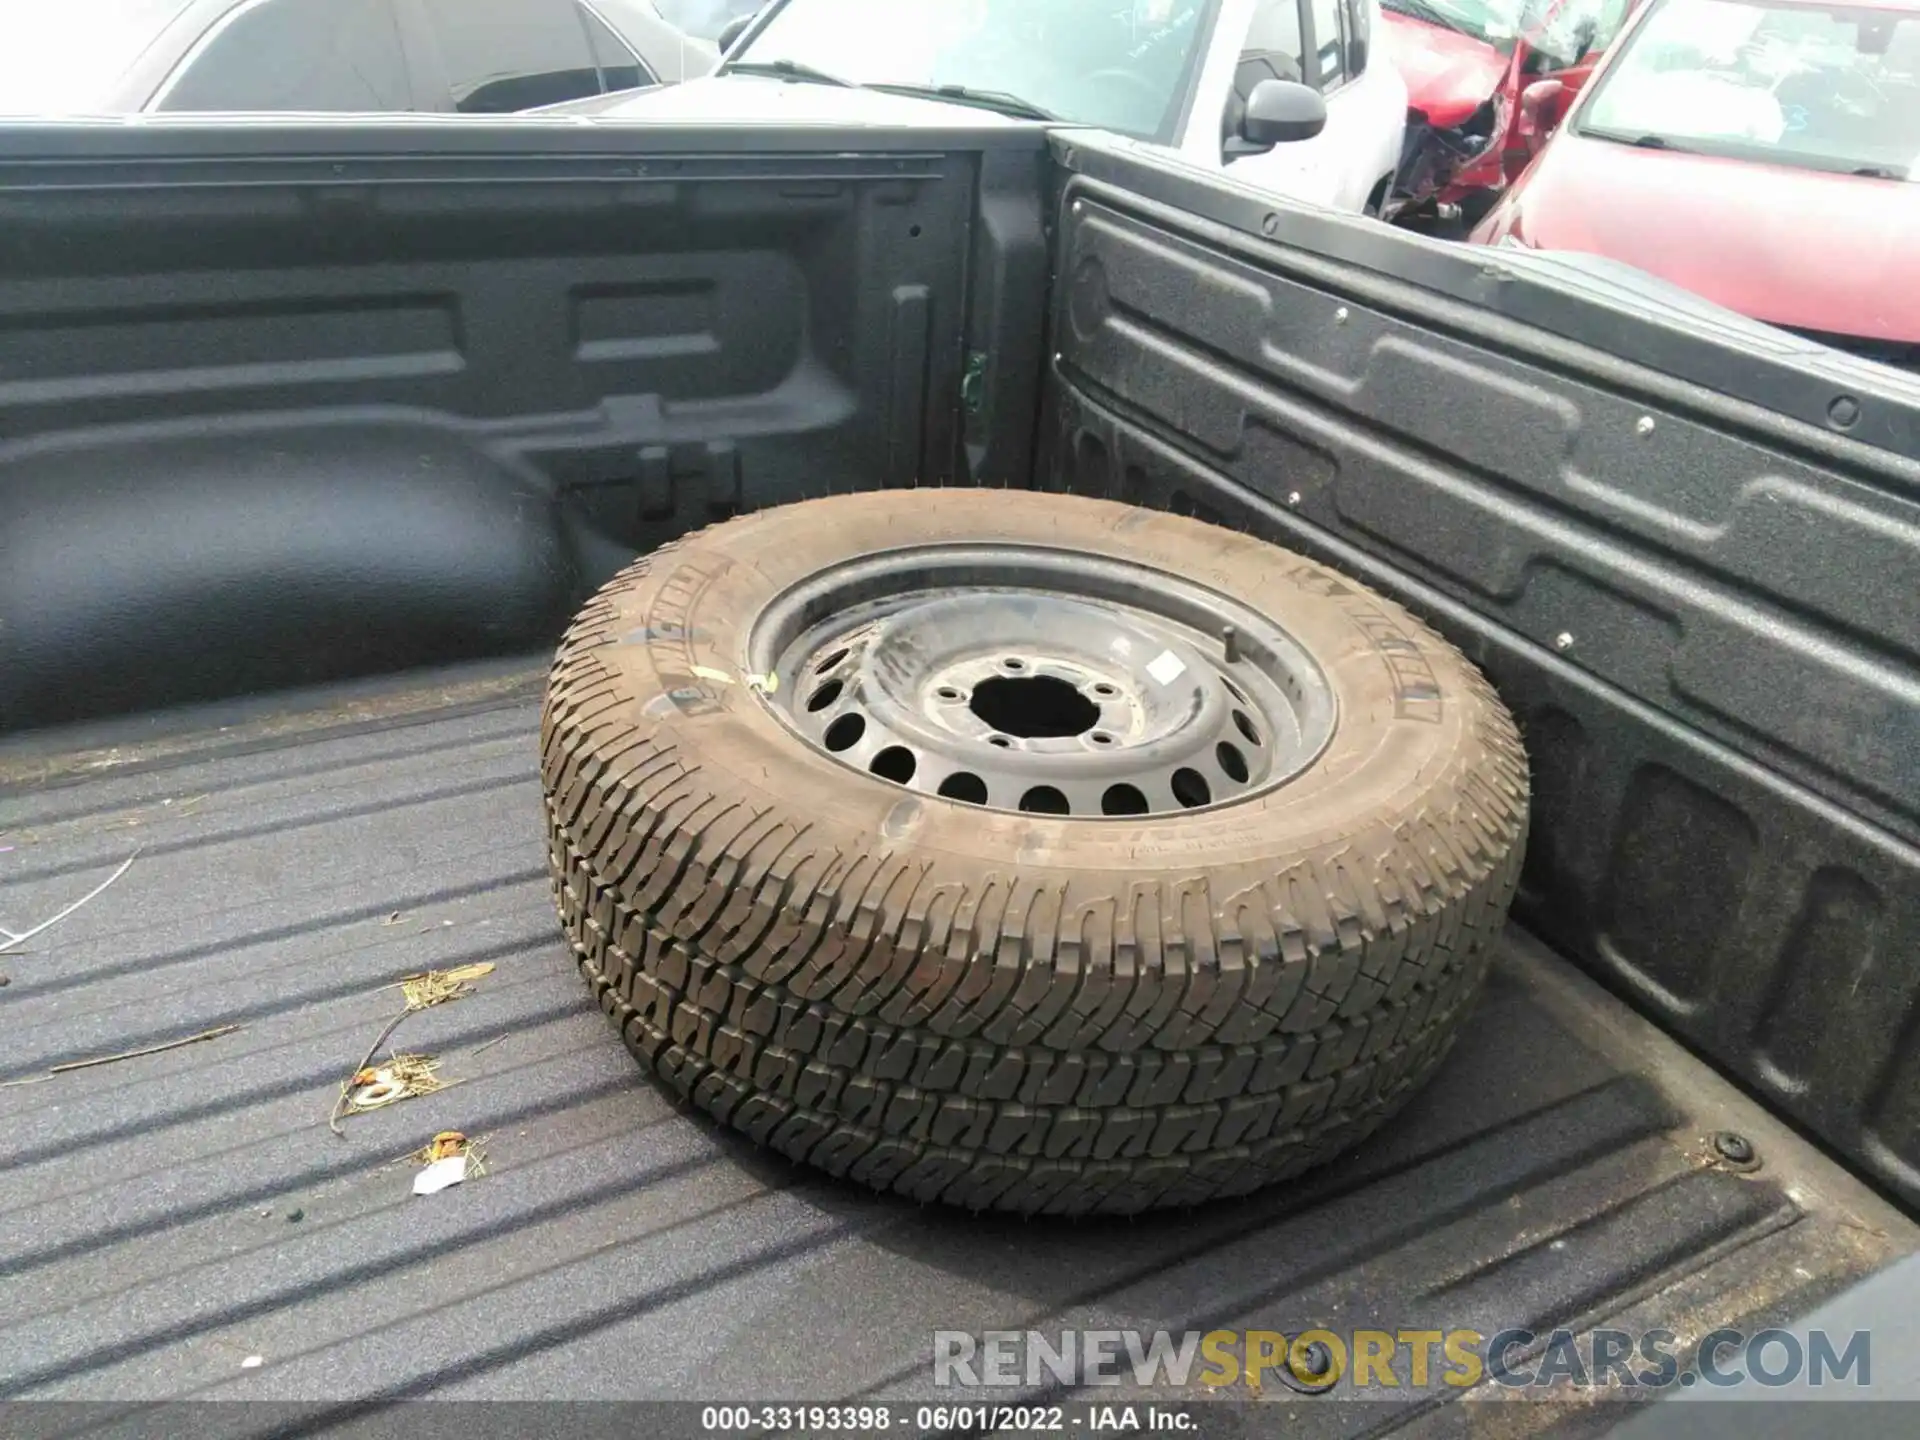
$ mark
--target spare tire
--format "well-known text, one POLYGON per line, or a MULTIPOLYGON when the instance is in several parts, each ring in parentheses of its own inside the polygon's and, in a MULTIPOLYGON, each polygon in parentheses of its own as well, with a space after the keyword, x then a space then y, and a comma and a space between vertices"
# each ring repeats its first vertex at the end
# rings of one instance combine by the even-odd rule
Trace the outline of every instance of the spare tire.
POLYGON ((1517 879, 1527 815, 1527 768, 1515 725, 1484 679, 1445 641, 1398 607, 1325 567, 1229 530, 1117 504, 1038 493, 946 490, 867 494, 781 507, 718 525, 639 560, 598 593, 564 639, 551 674, 541 738, 556 902, 585 976, 632 1051, 678 1094, 780 1153, 916 1199, 1028 1212, 1130 1212, 1248 1191, 1334 1157, 1374 1129, 1439 1066, 1480 983, 1517 879))

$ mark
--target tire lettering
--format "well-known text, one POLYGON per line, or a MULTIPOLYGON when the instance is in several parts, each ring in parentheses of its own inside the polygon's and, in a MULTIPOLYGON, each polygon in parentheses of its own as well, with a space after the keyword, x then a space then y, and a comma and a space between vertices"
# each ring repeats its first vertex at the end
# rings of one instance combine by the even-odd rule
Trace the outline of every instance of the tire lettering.
POLYGON ((1423 723, 1440 724, 1445 706, 1437 678, 1417 643, 1403 631, 1394 619, 1374 605, 1369 596, 1318 566, 1297 567, 1289 576, 1301 589, 1334 601, 1355 620, 1395 681, 1395 718, 1423 723))
POLYGON ((717 713, 723 708, 717 690, 697 677, 704 671, 711 673, 711 668, 698 663, 692 650, 696 632, 691 618, 705 592, 732 566, 727 559, 705 564, 693 560, 683 564, 663 581, 634 636, 645 644, 669 702, 682 714, 691 717, 717 713))

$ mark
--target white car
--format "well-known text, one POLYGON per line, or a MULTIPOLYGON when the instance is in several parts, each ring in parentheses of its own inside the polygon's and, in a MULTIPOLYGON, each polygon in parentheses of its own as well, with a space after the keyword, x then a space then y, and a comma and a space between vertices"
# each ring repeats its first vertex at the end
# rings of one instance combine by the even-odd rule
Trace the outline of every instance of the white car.
POLYGON ((646 85, 672 84, 713 70, 717 47, 668 25, 648 0, 89 0, 0 0, 0 114, 22 116, 235 112, 461 113, 499 115, 646 85))
MULTIPOLYGON (((1259 81, 1268 77, 1307 82, 1324 96, 1327 119, 1324 129, 1314 137, 1241 158, 1225 157, 1226 166, 1239 178, 1286 195, 1346 211, 1378 214, 1387 197, 1403 148, 1408 106, 1407 87, 1385 44, 1379 0, 1222 0, 1218 31, 1196 94, 1195 114, 1215 113, 1223 106, 1229 118, 1259 81), (1221 37, 1240 38, 1237 56, 1221 37)), ((1200 164, 1216 158, 1197 128, 1176 147, 1200 164)))
POLYGON ((558 108, 613 117, 931 123, 928 106, 961 106, 1020 119, 1097 127, 1161 146, 1287 197, 1354 213, 1377 212, 1391 188, 1406 129, 1405 81, 1375 38, 1383 33, 1378 0, 776 0, 720 32, 726 58, 714 76, 626 99, 613 94, 558 108))

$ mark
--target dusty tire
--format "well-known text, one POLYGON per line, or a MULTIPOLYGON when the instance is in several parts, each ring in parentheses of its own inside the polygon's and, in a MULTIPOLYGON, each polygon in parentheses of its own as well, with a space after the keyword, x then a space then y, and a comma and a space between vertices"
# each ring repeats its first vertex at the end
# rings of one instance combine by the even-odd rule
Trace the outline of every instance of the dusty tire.
POLYGON ((669 1087, 766 1146, 838 1174, 922 1200, 1037 1213, 1130 1212, 1247 1191, 1327 1161, 1375 1128, 1439 1066, 1480 983, 1519 871, 1527 813, 1527 768, 1514 724, 1483 679, 1452 647, 1401 609, 1321 566, 1230 531, 1110 503, 1022 492, 926 491, 813 501, 730 521, 642 559, 603 588, 566 635, 551 673, 541 739, 556 903, 586 978, 629 1046, 669 1087), (747 665, 748 635, 779 596, 832 566, 909 546, 999 543, 1140 565, 1257 607, 1313 656, 1338 702, 1338 720, 1317 759, 1277 788, 1193 811, 1119 820, 1008 812, 907 792, 804 741, 747 665))

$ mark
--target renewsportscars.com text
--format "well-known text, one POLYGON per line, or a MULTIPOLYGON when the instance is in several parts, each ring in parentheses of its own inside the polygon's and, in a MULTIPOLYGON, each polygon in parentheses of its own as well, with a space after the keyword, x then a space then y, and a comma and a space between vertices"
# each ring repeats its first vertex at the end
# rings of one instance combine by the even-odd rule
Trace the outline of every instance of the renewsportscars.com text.
POLYGON ((1335 1331, 1315 1328, 1292 1333, 1265 1330, 1189 1332, 1113 1330, 934 1332, 933 1375, 935 1386, 966 1389, 1113 1386, 1217 1392, 1236 1386, 1256 1392, 1276 1384, 1308 1395, 1344 1391, 1379 1399, 1391 1393, 1470 1388, 1484 1382, 1510 1388, 1572 1387, 1640 1391, 1680 1386, 1871 1386, 1871 1334, 1866 1331, 1719 1330, 1702 1337, 1695 1352, 1669 1330, 1496 1331, 1420 1329, 1335 1331))

